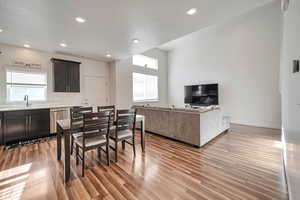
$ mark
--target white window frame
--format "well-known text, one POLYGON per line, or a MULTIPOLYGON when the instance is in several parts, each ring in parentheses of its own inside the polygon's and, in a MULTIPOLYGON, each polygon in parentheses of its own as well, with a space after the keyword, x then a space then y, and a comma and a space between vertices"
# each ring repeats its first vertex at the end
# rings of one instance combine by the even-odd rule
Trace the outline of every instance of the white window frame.
POLYGON ((135 103, 150 102, 158 102, 160 100, 159 95, 159 76, 156 74, 149 74, 141 72, 132 72, 132 94, 133 102, 135 103), (133 78, 134 74, 140 74, 146 76, 153 76, 157 78, 157 98, 153 99, 152 99, 148 98, 150 99, 145 98, 141 100, 135 100, 134 95, 134 80, 133 78))
POLYGON ((48 97, 48 76, 47 72, 39 72, 24 70, 10 69, 6 69, 5 72, 5 86, 6 102, 9 103, 15 103, 22 102, 22 100, 18 101, 11 101, 9 98, 8 92, 7 90, 7 86, 11 86, 15 85, 20 86, 38 86, 45 87, 44 95, 45 99, 41 100, 30 100, 30 96, 29 95, 29 100, 32 102, 43 102, 47 101, 48 97), (8 82, 7 77, 7 73, 9 72, 14 72, 36 74, 41 74, 45 75, 46 84, 36 84, 16 83, 12 83, 8 82))
POLYGON ((139 54, 135 55, 133 55, 132 58, 132 65, 145 68, 150 70, 157 71, 159 70, 158 61, 158 59, 151 57, 139 54), (144 65, 140 64, 136 62, 135 63, 135 59, 143 59, 147 60, 148 58, 148 60, 152 59, 155 64, 154 63, 154 67, 151 67, 146 64, 144 65))

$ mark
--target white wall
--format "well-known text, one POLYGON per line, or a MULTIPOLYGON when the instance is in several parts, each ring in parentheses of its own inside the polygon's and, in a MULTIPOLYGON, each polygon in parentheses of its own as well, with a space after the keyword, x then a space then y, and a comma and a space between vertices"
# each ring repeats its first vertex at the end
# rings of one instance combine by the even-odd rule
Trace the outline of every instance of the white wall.
POLYGON ((284 153, 286 170, 289 190, 291 200, 296 200, 300 199, 300 124, 300 73, 292 74, 292 68, 293 60, 300 59, 300 42, 299 38, 300 34, 300 0, 290 0, 290 6, 288 10, 284 15, 283 38, 282 49, 281 72, 281 82, 282 104, 282 120, 283 140, 285 143, 284 153))
POLYGON ((98 76, 105 77, 109 78, 109 67, 107 63, 103 62, 80 58, 38 51, 23 48, 19 48, 11 46, 0 44, 0 51, 3 53, 0 56, 0 104, 7 104, 6 100, 5 79, 5 69, 12 66, 10 65, 15 61, 24 61, 30 63, 37 63, 42 65, 41 71, 47 72, 48 78, 48 96, 47 103, 54 103, 71 105, 74 104, 81 104, 85 102, 85 86, 84 77, 89 76, 98 76), (70 60, 77 61, 82 63, 80 68, 81 80, 81 84, 80 85, 81 89, 81 93, 53 93, 53 84, 52 63, 50 60, 52 57, 70 60))
POLYGON ((279 84, 280 42, 281 18, 280 7, 279 2, 269 4, 230 21, 196 32, 165 45, 163 47, 172 48, 169 53, 169 105, 184 106, 184 86, 194 84, 212 82, 218 82, 220 86, 220 104, 224 110, 225 114, 231 116, 232 122, 242 124, 265 127, 280 128, 281 122, 279 84))
MULTIPOLYGON (((132 58, 129 59, 117 61, 113 64, 112 63, 111 76, 112 76, 111 80, 115 80, 116 82, 115 92, 113 96, 115 97, 115 101, 118 108, 128 108, 135 104, 139 104, 134 102, 133 102, 132 79, 132 73, 135 72, 145 73, 144 68, 137 66, 132 66, 132 58)), ((168 106, 168 100, 168 73, 167 52, 157 49, 152 49, 142 54, 144 55, 158 59, 158 73, 156 73, 151 70, 145 70, 150 74, 157 74, 159 81, 159 101, 155 102, 151 102, 139 103, 140 104, 148 104, 155 106, 168 106)))

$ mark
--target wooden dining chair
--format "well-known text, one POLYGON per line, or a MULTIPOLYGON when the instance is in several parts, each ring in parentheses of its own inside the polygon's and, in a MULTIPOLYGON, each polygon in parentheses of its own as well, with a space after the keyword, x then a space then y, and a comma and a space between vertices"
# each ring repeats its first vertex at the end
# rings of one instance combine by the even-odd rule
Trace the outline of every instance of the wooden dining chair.
POLYGON ((82 162, 82 176, 84 176, 85 160, 85 152, 95 149, 97 149, 99 158, 101 159, 100 154, 101 156, 101 151, 105 152, 106 153, 107 165, 110 165, 109 150, 109 129, 111 120, 111 113, 103 112, 99 112, 97 113, 84 113, 83 116, 83 120, 82 137, 77 138, 76 137, 74 141, 76 146, 76 165, 78 165, 80 159, 82 162), (106 146, 105 150, 101 147, 106 146))
POLYGON ((117 110, 115 126, 115 128, 114 132, 110 134, 110 139, 115 142, 115 145, 111 147, 115 152, 115 160, 117 163, 118 157, 118 143, 122 141, 122 146, 123 150, 125 147, 125 143, 129 144, 133 146, 133 150, 134 156, 136 155, 135 146, 135 136, 134 131, 135 133, 136 112, 135 109, 130 109, 128 110, 117 110), (130 141, 131 138, 131 143, 130 141))
POLYGON ((115 126, 116 112, 115 105, 111 105, 107 106, 98 106, 98 112, 110 112, 112 116, 111 120, 112 124, 110 127, 110 133, 113 133, 115 130, 115 126))
POLYGON ((82 130, 81 130, 83 123, 83 114, 86 113, 91 113, 93 112, 93 108, 91 107, 72 107, 70 110, 71 131, 71 154, 73 154, 74 143, 74 139, 82 136, 82 130))

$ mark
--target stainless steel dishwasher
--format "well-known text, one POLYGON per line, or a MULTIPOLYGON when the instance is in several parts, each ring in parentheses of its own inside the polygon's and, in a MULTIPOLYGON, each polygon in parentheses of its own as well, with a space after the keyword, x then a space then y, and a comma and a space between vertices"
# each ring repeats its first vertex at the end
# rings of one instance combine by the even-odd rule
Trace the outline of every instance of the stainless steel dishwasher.
POLYGON ((56 121, 59 120, 70 119, 70 108, 66 107, 67 108, 54 108, 50 109, 50 132, 51 134, 55 134, 57 132, 57 128, 56 121))

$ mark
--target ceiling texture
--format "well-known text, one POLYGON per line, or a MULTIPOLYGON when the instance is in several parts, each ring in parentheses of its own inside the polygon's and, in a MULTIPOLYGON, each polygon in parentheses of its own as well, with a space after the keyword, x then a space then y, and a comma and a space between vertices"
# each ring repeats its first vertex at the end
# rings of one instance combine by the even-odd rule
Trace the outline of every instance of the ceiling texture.
POLYGON ((238 16, 248 11, 265 4, 272 0, 161 0, 0 0, 0 29, 4 30, 0 34, 0 43, 22 46, 26 43, 30 44, 32 49, 69 54, 107 61, 115 59, 123 59, 137 53, 141 53, 145 51, 190 33, 233 17, 238 16), (187 15, 186 11, 191 8, 197 8, 198 12, 192 16, 187 15), (79 16, 86 19, 86 22, 81 24, 74 20, 79 16), (136 38, 139 39, 141 43, 135 44, 131 41, 136 38), (69 46, 63 48, 58 44, 65 43, 69 46), (108 53, 113 57, 109 59, 104 56, 108 53))

